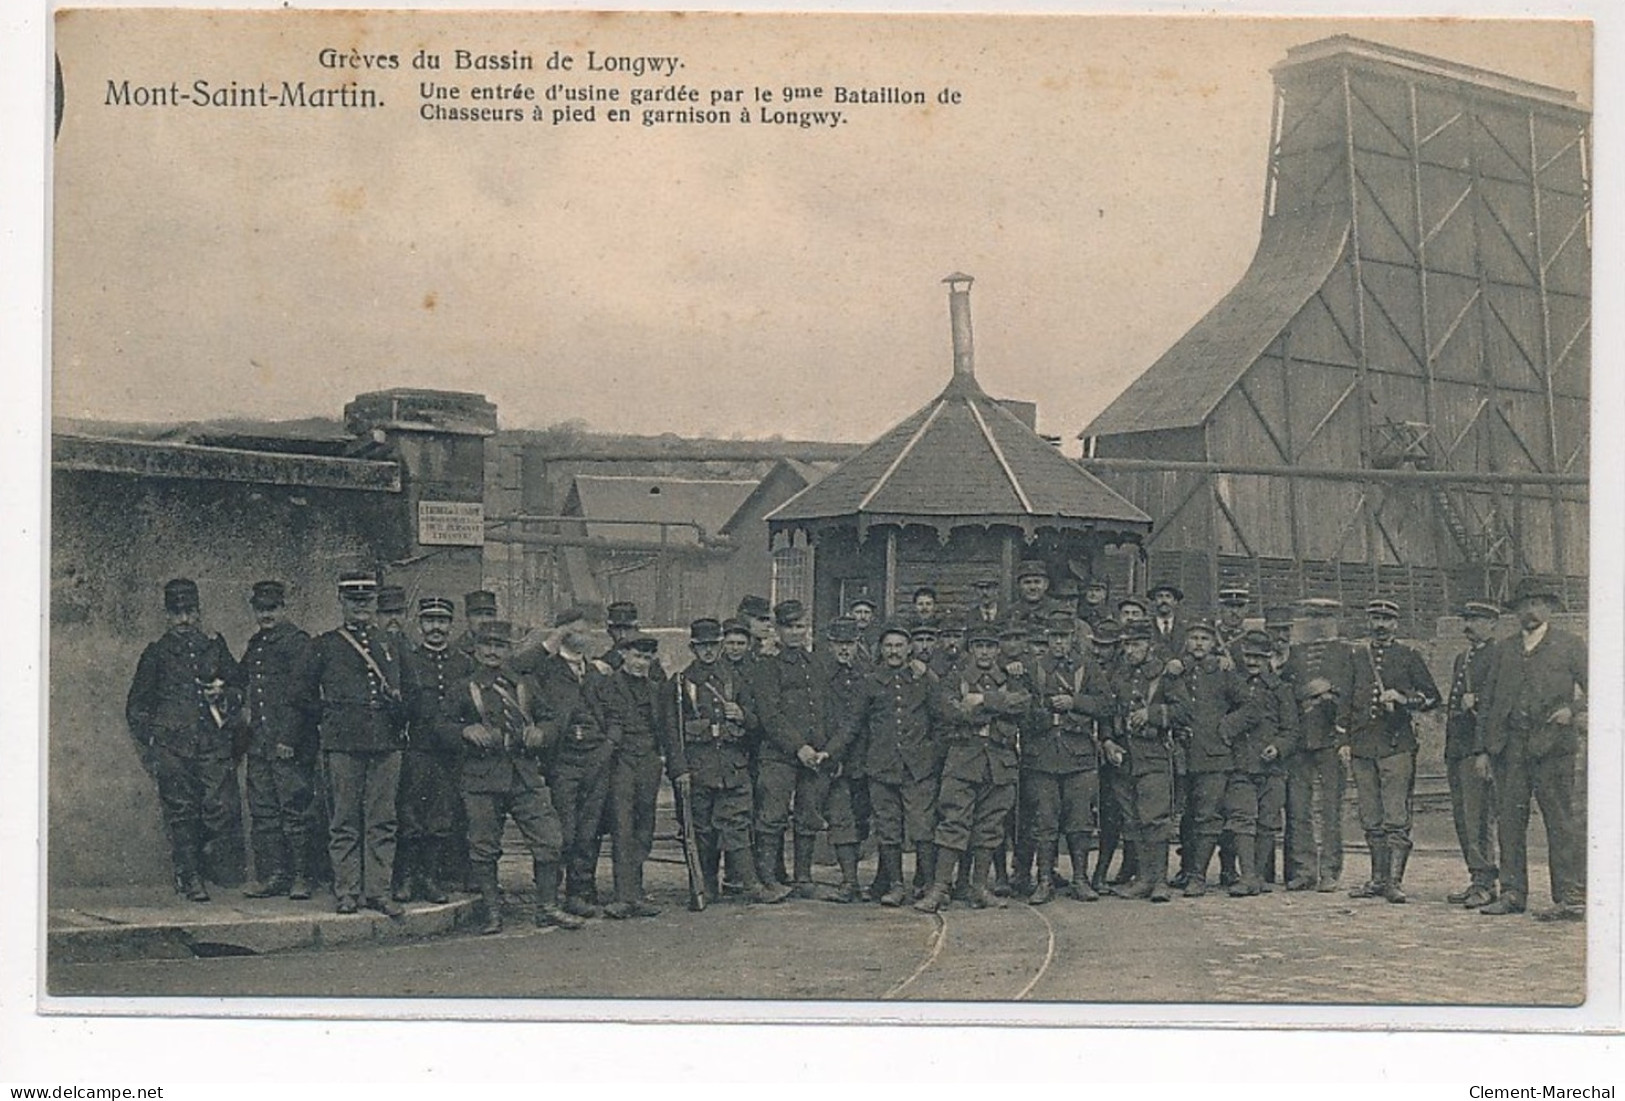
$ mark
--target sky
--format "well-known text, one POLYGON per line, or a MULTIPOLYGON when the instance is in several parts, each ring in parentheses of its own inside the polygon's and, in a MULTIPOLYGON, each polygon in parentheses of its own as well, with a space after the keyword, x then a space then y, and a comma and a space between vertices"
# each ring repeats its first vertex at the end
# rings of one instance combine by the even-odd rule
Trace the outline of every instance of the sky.
POLYGON ((575 419, 602 431, 869 441, 940 390, 952 366, 945 274, 971 273, 978 378, 993 395, 1037 401, 1040 430, 1070 439, 1237 281, 1257 244, 1272 99, 1271 68, 1295 45, 1342 32, 1590 95, 1591 41, 1585 23, 1058 17, 220 12, 121 11, 59 14, 56 34, 67 104, 54 150, 53 411, 58 416, 146 420, 335 415, 353 394, 397 385, 479 391, 496 403, 504 428, 532 428, 575 419), (421 120, 422 79, 469 88, 503 79, 532 86, 694 87, 751 89, 823 86, 825 99, 794 107, 830 111, 834 85, 922 89, 925 107, 851 107, 838 128, 735 123, 724 127, 631 124, 459 123, 421 120), (321 67, 322 48, 398 55, 402 69, 359 76, 385 100, 376 111, 117 106, 106 103, 108 85, 335 83, 353 74, 321 67), (550 53, 682 57, 675 78, 545 70, 550 53), (490 75, 450 71, 454 49, 533 56, 536 71, 490 75), (409 66, 418 48, 441 53, 448 68, 426 74, 409 66))

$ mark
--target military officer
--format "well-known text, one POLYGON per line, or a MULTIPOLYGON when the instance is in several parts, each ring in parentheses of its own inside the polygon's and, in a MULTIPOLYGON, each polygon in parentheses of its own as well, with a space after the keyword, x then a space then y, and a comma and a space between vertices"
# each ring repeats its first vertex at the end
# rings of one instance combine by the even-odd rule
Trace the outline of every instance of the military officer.
POLYGON ((1233 746, 1244 718, 1238 713, 1249 698, 1244 679, 1237 671, 1223 667, 1216 652, 1217 632, 1213 623, 1202 618, 1190 622, 1184 633, 1185 655, 1168 663, 1165 683, 1181 685, 1189 710, 1189 723, 1175 729, 1175 751, 1183 750, 1183 782, 1176 786, 1176 809, 1189 820, 1188 832, 1182 831, 1182 857, 1179 883, 1187 897, 1200 897, 1206 894, 1208 865, 1225 829, 1225 794, 1233 759, 1233 746))
POLYGON ((817 661, 810 651, 810 631, 803 604, 793 599, 780 602, 773 610, 779 641, 778 653, 761 661, 754 685, 763 733, 758 756, 756 798, 756 829, 758 872, 764 882, 780 882, 778 862, 782 859, 784 836, 790 829, 795 808, 795 886, 810 889, 813 840, 803 833, 818 817, 813 804, 821 790, 818 768, 833 759, 827 755, 833 735, 830 726, 829 699, 817 661))
POLYGON ((329 851, 334 870, 337 913, 355 913, 361 903, 395 918, 405 912, 390 896, 398 826, 396 802, 405 732, 406 705, 415 692, 399 651, 374 624, 377 584, 370 572, 351 571, 341 574, 338 587, 344 623, 314 640, 301 696, 308 711, 318 716, 320 743, 329 790, 329 851))
POLYGON ((601 694, 604 719, 615 747, 609 782, 608 811, 612 825, 612 858, 615 900, 604 909, 605 916, 617 919, 657 916, 660 911, 644 897, 643 868, 652 849, 662 758, 671 734, 664 694, 651 672, 658 649, 658 639, 635 629, 623 633, 615 645, 621 656, 620 667, 604 680, 601 694))
POLYGON ((1246 630, 1246 613, 1251 603, 1251 591, 1246 585, 1229 585, 1218 589, 1218 606, 1215 621, 1218 640, 1218 652, 1226 659, 1227 663, 1239 668, 1241 664, 1240 639, 1246 630))
POLYGON ((1233 761, 1224 796, 1224 830, 1233 837, 1237 858, 1237 881, 1228 888, 1232 898, 1256 895, 1264 892, 1262 860, 1273 851, 1285 800, 1285 779, 1281 761, 1292 753, 1296 740, 1295 699, 1289 686, 1268 668, 1273 645, 1267 631, 1246 631, 1239 642, 1243 661, 1245 702, 1237 712, 1232 745, 1233 761))
POLYGON ((1502 610, 1488 601, 1467 601, 1461 609, 1462 627, 1470 645, 1455 656, 1446 711, 1444 754, 1457 837, 1469 875, 1469 886, 1447 896, 1447 901, 1473 909, 1495 902, 1498 874, 1493 828, 1495 820, 1495 792, 1480 717, 1480 707, 1493 696, 1495 629, 1502 610))
POLYGON ((1281 674, 1296 696, 1300 738, 1286 759, 1287 793, 1285 848, 1286 889, 1292 891, 1315 889, 1327 894, 1338 889, 1343 867, 1342 807, 1351 752, 1341 711, 1353 692, 1354 668, 1352 650, 1337 637, 1340 602, 1329 597, 1309 597, 1298 603, 1302 641, 1291 643, 1281 674))
POLYGON ((457 862, 451 848, 460 819, 456 805, 462 801, 459 771, 462 749, 459 691, 475 672, 475 661, 450 644, 454 605, 448 597, 430 596, 419 599, 418 614, 419 643, 404 650, 404 661, 417 691, 408 706, 408 738, 402 761, 397 803, 399 827, 393 896, 398 903, 418 898, 438 904, 449 900, 441 878, 457 862))
MULTIPOLYGON (((864 659, 859 649, 859 634, 856 620, 839 616, 826 631, 830 652, 827 664, 830 722, 833 731, 840 732, 847 743, 839 761, 839 767, 831 781, 832 787, 843 787, 853 823, 853 843, 848 853, 836 848, 837 862, 842 872, 842 886, 836 891, 835 902, 869 901, 878 896, 859 887, 856 880, 859 848, 868 835, 872 811, 868 793, 866 731, 859 720, 869 674, 874 670, 873 662, 864 659)), ((825 815, 833 833, 838 809, 836 815, 825 815)))
POLYGON ((937 676, 909 660, 911 643, 907 626, 895 622, 884 625, 880 637, 881 659, 867 679, 864 696, 850 721, 854 723, 853 741, 866 745, 864 770, 868 777, 879 863, 875 887, 870 889, 884 906, 897 907, 909 900, 909 889, 902 872, 902 854, 906 844, 916 847, 916 864, 934 873, 936 854, 932 841, 936 825, 938 780, 941 764, 938 745, 940 719, 937 676))
POLYGON ((466 593, 463 599, 464 609, 465 631, 458 639, 455 645, 472 659, 478 625, 483 623, 496 621, 498 614, 498 606, 496 594, 488 590, 477 590, 466 593))
POLYGON ((695 659, 673 679, 682 735, 673 739, 667 769, 679 791, 684 793, 685 813, 692 814, 700 864, 708 897, 720 897, 719 866, 722 853, 736 854, 735 868, 751 901, 767 904, 781 902, 791 894, 789 887, 764 884, 756 875, 751 850, 752 795, 746 734, 752 702, 749 684, 732 663, 722 659, 723 626, 714 618, 701 618, 690 625, 690 647, 695 659))
POLYGON ((453 692, 462 740, 461 786, 469 825, 471 859, 484 910, 483 935, 502 931, 497 867, 505 823, 511 817, 531 853, 535 895, 534 924, 577 930, 584 920, 562 910, 557 903, 558 867, 564 838, 539 761, 558 732, 535 722, 525 678, 514 678, 504 667, 512 646, 512 625, 503 621, 481 622, 475 633, 475 670, 453 692))
POLYGON ((946 748, 938 796, 938 820, 934 836, 937 857, 933 882, 914 908, 934 913, 950 900, 956 859, 968 852, 971 861, 970 906, 981 909, 995 903, 987 884, 995 850, 1002 842, 1016 799, 1020 729, 1034 703, 1024 678, 1012 677, 999 662, 999 642, 985 626, 980 625, 967 636, 971 660, 957 677, 940 686, 946 748))
POLYGON ((412 645, 407 635, 405 623, 408 608, 407 593, 404 586, 392 584, 379 586, 377 594, 377 615, 379 627, 399 651, 406 652, 412 645))
POLYGON ((1349 893, 1356 898, 1381 897, 1395 903, 1407 901, 1401 886, 1411 846, 1411 800, 1418 747, 1413 716, 1438 706, 1441 697, 1425 662, 1417 651, 1396 641, 1400 610, 1397 602, 1377 597, 1366 605, 1370 637, 1355 648, 1352 689, 1345 707, 1361 823, 1371 850, 1372 879, 1349 893))
POLYGON ((1523 912, 1529 892, 1526 839, 1531 798, 1538 800, 1547 833, 1553 908, 1536 913, 1541 920, 1579 921, 1584 919, 1586 895, 1586 832, 1583 805, 1577 806, 1573 794, 1587 681, 1587 651, 1581 638, 1552 624, 1551 617, 1562 605, 1553 587, 1525 577, 1515 591, 1513 605, 1520 632, 1497 645, 1484 741, 1496 784, 1502 898, 1479 909, 1480 914, 1496 915, 1523 912))
POLYGON ((230 878, 230 869, 205 869, 212 842, 229 841, 236 795, 231 726, 227 720, 240 701, 241 672, 222 637, 200 630, 200 601, 196 583, 183 577, 166 582, 163 597, 169 625, 164 635, 143 649, 127 698, 126 719, 147 771, 156 781, 171 851, 176 891, 194 902, 210 901, 204 882, 206 870, 217 870, 217 878, 230 878))
POLYGON ((558 612, 529 674, 536 718, 540 725, 557 733, 554 745, 545 762, 548 788, 563 836, 564 896, 561 907, 577 918, 602 916, 596 882, 599 847, 599 825, 607 802, 615 748, 601 704, 605 675, 586 654, 591 642, 586 609, 574 605, 558 612))
POLYGON ((1126 764, 1132 777, 1135 837, 1139 864, 1138 875, 1133 884, 1118 892, 1122 897, 1163 902, 1171 900, 1166 878, 1171 835, 1174 775, 1173 732, 1190 726, 1191 710, 1180 678, 1165 677, 1166 663, 1152 652, 1152 628, 1144 619, 1126 623, 1122 629, 1122 660, 1112 681, 1115 729, 1106 751, 1115 764, 1126 764), (1126 758, 1121 741, 1128 741, 1126 758))
POLYGON ((1041 905, 1053 899, 1055 872, 1060 840, 1065 838, 1071 859, 1073 896, 1082 902, 1099 899, 1088 878, 1088 853, 1094 845, 1099 788, 1096 721, 1112 717, 1112 700, 1102 667, 1089 656, 1076 655, 1069 646, 1075 632, 1073 614, 1064 610, 1053 614, 1048 632, 1052 650, 1034 668, 1035 708, 1021 754, 1021 796, 1038 857, 1030 905, 1041 905))
POLYGON ((313 815, 314 768, 318 747, 317 732, 298 700, 304 664, 309 660, 311 637, 286 619, 286 588, 280 581, 268 580, 254 583, 249 602, 258 626, 245 651, 242 666, 245 682, 245 714, 250 734, 245 772, 254 853, 255 881, 243 891, 248 898, 284 895, 298 900, 311 898, 310 852, 313 815))

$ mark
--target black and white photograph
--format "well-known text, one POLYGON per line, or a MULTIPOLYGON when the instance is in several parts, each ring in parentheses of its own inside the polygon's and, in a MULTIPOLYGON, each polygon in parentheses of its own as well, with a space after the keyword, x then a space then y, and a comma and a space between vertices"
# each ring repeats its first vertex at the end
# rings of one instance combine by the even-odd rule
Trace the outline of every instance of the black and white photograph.
POLYGON ((1619 1025, 1618 716, 1592 713, 1592 436, 1614 428, 1592 412, 1593 25, 1584 19, 1378 19, 1152 15, 222 10, 58 7, 51 14, 55 112, 51 121, 39 923, 41 1013, 457 1017, 469 1005, 516 1018, 1439 1024, 1566 1031, 1619 1025))

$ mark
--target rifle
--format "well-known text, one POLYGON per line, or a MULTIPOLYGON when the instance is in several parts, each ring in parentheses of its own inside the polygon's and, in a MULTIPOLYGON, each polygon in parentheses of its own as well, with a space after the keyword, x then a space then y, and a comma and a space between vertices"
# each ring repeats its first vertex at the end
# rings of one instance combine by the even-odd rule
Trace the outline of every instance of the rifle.
MULTIPOLYGON (((695 826, 692 811, 692 782, 690 777, 686 774, 673 780, 674 796, 682 829, 681 839, 688 882, 689 898, 688 908, 694 912, 702 912, 708 904, 703 873, 700 863, 695 826)), ((686 767, 687 761, 686 733, 684 729, 684 712, 683 689, 686 679, 681 673, 672 679, 676 687, 676 733, 679 747, 686 767)))

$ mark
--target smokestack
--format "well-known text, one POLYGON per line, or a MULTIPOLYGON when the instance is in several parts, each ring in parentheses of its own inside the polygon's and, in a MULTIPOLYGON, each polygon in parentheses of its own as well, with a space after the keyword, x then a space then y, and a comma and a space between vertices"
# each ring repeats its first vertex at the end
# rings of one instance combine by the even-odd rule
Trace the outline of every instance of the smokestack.
POLYGON ((974 358, 969 293, 969 289, 974 280, 971 276, 955 272, 942 281, 950 286, 950 315, 953 345, 953 382, 964 385, 974 385, 974 358))

